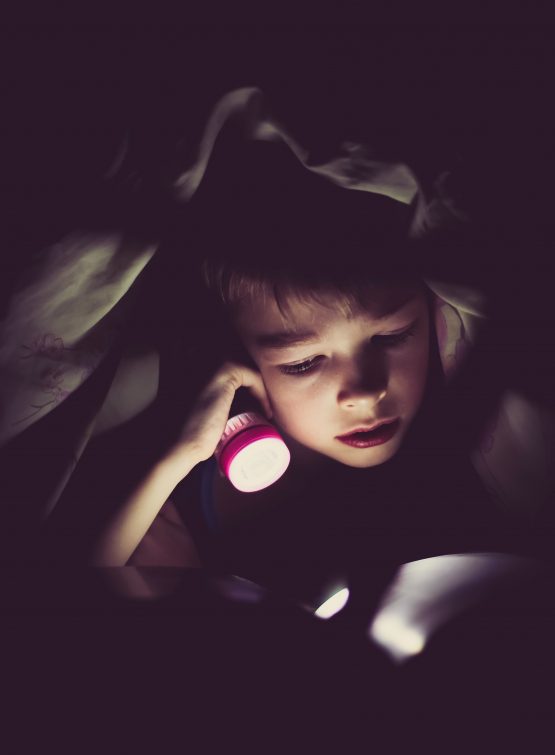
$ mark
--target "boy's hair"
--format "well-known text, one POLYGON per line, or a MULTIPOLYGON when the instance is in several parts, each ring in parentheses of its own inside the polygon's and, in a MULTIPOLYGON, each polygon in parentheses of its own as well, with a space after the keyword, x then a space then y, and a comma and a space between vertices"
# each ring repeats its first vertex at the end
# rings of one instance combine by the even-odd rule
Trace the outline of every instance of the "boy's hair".
POLYGON ((372 274, 371 270, 362 268, 334 269, 328 265, 315 266, 307 270, 301 265, 290 268, 284 266, 277 270, 261 265, 249 265, 239 262, 212 257, 203 259, 201 267, 203 279, 209 291, 216 295, 220 303, 233 314, 239 311, 242 304, 255 300, 275 299, 281 314, 287 318, 291 301, 316 302, 325 305, 329 302, 329 295, 333 296, 334 306, 338 306, 344 316, 349 317, 360 310, 364 311, 376 288, 386 285, 419 284, 420 280, 405 271, 396 275, 372 274))
POLYGON ((204 282, 223 304, 232 309, 254 296, 274 296, 284 314, 291 298, 317 298, 327 293, 339 294, 347 313, 364 304, 373 286, 395 281, 415 281, 419 278, 414 269, 407 239, 413 208, 377 194, 340 187, 306 170, 289 153, 267 144, 249 146, 249 158, 241 167, 240 175, 213 180, 191 205, 192 236, 191 246, 201 267, 204 282))

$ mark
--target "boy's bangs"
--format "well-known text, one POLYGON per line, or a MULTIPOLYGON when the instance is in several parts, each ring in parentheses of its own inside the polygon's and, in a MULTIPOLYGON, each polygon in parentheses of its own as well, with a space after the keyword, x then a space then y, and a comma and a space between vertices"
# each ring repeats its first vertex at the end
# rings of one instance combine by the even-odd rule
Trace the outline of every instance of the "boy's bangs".
POLYGON ((289 317, 292 303, 311 304, 316 303, 322 306, 338 309, 344 317, 349 318, 358 310, 364 308, 364 303, 368 298, 372 285, 368 284, 364 293, 354 287, 342 286, 326 283, 311 286, 289 283, 275 283, 271 288, 281 314, 285 317, 289 317))
POLYGON ((217 294, 222 303, 233 311, 238 311, 242 304, 256 300, 265 302, 274 298, 283 317, 287 318, 290 314, 291 303, 296 302, 307 304, 315 302, 323 306, 332 306, 339 309, 344 316, 349 318, 357 311, 365 309, 377 288, 388 281, 382 280, 370 280, 368 276, 354 275, 348 276, 335 274, 328 277, 302 274, 299 270, 294 274, 282 271, 272 276, 254 270, 250 271, 231 269, 227 266, 204 261, 204 278, 209 289, 217 294))

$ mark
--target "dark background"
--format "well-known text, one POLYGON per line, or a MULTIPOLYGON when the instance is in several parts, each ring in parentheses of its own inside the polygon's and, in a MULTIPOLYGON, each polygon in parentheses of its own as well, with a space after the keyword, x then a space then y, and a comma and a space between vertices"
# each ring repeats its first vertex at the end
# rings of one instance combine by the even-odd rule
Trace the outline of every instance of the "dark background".
POLYGON ((2 30, 2 193, 9 203, 4 217, 15 237, 45 234, 71 223, 71 212, 90 214, 98 223, 99 203, 90 201, 124 134, 129 138, 129 191, 163 191, 175 170, 176 156, 186 159, 196 147, 203 123, 217 98, 233 87, 259 85, 267 92, 272 106, 312 149, 323 156, 345 139, 363 138, 375 145, 378 154, 408 160, 423 178, 462 164, 472 189, 465 201, 490 212, 518 198, 518 203, 542 201, 553 163, 552 131, 553 27, 537 25, 261 25, 223 26, 28 26, 2 30), (23 222, 39 211, 40 224, 23 222))
MULTIPOLYGON (((427 191, 440 172, 452 171, 450 188, 460 207, 470 213, 477 238, 465 247, 469 270, 455 271, 501 292, 502 306, 537 322, 551 314, 554 146, 552 97, 555 49, 554 28, 548 24, 335 24, 291 25, 31 25, 0 30, 0 92, 2 115, 0 126, 0 189, 3 233, 0 298, 3 313, 19 273, 35 251, 75 227, 122 227, 149 236, 162 237, 185 213, 170 197, 171 180, 193 157, 207 117, 218 98, 233 87, 257 85, 266 92, 272 109, 310 149, 313 161, 334 155, 343 140, 362 139, 374 147, 378 158, 407 161, 427 191), (104 178, 125 138, 129 148, 118 180, 107 182, 104 178)), ((433 259, 445 268, 447 256, 440 249, 433 259)), ((541 325, 541 343, 548 331, 541 325)))

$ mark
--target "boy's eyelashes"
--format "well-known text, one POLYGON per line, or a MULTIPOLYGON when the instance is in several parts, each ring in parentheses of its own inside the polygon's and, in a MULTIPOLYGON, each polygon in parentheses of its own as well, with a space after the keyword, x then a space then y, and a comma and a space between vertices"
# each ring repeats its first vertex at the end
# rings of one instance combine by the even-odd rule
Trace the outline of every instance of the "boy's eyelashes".
POLYGON ((401 333, 388 335, 375 336, 372 338, 372 342, 385 347, 390 346, 395 346, 404 343, 411 337, 415 335, 416 324, 413 324, 406 330, 401 333))
MULTIPOLYGON (((391 348, 399 346, 405 343, 410 338, 415 335, 415 323, 402 333, 386 335, 377 335, 372 337, 371 342, 378 347, 387 348, 391 348)), ((297 363, 280 365, 278 367, 281 372, 288 375, 303 375, 313 371, 327 357, 320 355, 297 363)))
POLYGON ((280 365, 278 369, 285 374, 290 374, 297 375, 306 373, 312 371, 318 363, 326 358, 323 356, 318 356, 298 363, 287 365, 280 365))

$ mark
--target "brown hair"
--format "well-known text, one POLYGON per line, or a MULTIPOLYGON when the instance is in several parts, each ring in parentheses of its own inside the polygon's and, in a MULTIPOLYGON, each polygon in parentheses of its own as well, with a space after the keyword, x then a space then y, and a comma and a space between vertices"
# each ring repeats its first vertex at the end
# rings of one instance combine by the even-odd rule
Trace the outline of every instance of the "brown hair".
POLYGON ((201 265, 202 277, 209 291, 213 293, 224 307, 235 313, 246 303, 255 299, 274 298, 283 316, 287 316, 291 301, 315 302, 325 305, 330 294, 334 296, 334 305, 339 307, 343 315, 348 317, 366 307, 376 289, 388 285, 410 284, 417 285, 421 283, 417 278, 406 272, 396 275, 372 275, 369 271, 358 268, 341 269, 325 265, 307 270, 300 264, 296 269, 287 267, 275 268, 243 264, 216 258, 205 258, 201 265))
POLYGON ((339 187, 301 167, 288 149, 270 145, 251 144, 241 154, 240 163, 233 172, 229 166, 204 182, 191 205, 190 248, 200 265, 205 285, 227 309, 235 309, 250 298, 273 296, 284 313, 291 298, 314 299, 333 292, 339 299, 346 313, 364 305, 373 287, 409 278, 414 282, 418 276, 410 272, 412 256, 408 250, 407 231, 414 209, 389 198, 364 191, 339 187))

